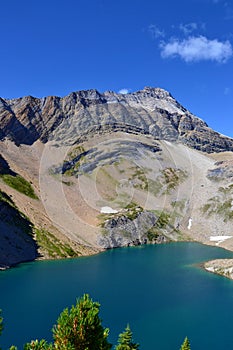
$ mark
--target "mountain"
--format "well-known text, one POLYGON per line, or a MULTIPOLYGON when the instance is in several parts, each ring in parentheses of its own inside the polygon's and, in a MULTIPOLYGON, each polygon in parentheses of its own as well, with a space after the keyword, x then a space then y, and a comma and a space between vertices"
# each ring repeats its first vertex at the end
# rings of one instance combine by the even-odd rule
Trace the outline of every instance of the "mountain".
POLYGON ((74 92, 63 98, 54 96, 39 99, 29 96, 17 99, 0 99, 0 191, 0 267, 4 268, 19 262, 39 258, 57 258, 93 254, 107 248, 148 243, 160 243, 172 240, 191 240, 222 246, 228 249, 233 249, 232 225, 233 215, 232 195, 233 191, 233 140, 214 131, 202 120, 194 115, 173 98, 170 93, 162 89, 147 87, 140 91, 122 95, 111 91, 100 93, 96 90, 74 92), (12 209, 17 217, 12 214, 12 209))
POLYGON ((32 144, 39 139, 44 143, 51 141, 70 145, 87 139, 94 134, 122 131, 128 133, 149 135, 158 140, 178 141, 191 147, 206 152, 233 151, 233 140, 222 136, 209 128, 206 123, 196 117, 183 107, 166 91, 162 89, 147 87, 141 91, 124 95, 108 91, 102 94, 96 90, 92 90, 75 92, 63 98, 52 96, 40 99, 29 96, 12 100, 0 99, 0 113, 1 131, 0 136, 1 140, 8 137, 17 144, 32 144))

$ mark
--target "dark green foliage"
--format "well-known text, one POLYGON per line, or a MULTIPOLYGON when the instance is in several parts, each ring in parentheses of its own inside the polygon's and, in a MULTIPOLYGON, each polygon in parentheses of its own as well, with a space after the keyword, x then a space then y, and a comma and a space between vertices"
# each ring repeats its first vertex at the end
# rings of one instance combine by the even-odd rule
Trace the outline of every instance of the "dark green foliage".
POLYGON ((86 293, 81 299, 77 300, 76 306, 72 306, 70 310, 67 308, 62 312, 58 319, 57 324, 53 329, 54 345, 54 349, 65 350, 107 350, 112 348, 112 345, 107 340, 109 329, 105 328, 101 325, 101 320, 99 317, 99 310, 100 304, 91 300, 86 293))
POLYGON ((1 177, 5 183, 9 186, 13 188, 19 192, 24 194, 31 198, 36 199, 38 199, 30 183, 19 175, 15 175, 6 174, 2 175, 1 176, 1 177))
POLYGON ((115 350, 135 350, 139 349, 139 344, 133 342, 132 336, 132 332, 129 325, 127 325, 124 332, 120 334, 118 340, 118 344, 115 348, 115 350))
POLYGON ((191 350, 190 345, 190 343, 187 337, 186 337, 180 349, 181 350, 191 350))

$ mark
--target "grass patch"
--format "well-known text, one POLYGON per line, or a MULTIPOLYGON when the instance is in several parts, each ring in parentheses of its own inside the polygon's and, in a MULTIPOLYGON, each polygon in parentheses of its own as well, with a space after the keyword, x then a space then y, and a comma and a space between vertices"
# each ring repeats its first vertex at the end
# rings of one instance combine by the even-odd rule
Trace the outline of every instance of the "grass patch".
POLYGON ((171 215, 169 213, 162 211, 155 211, 155 213, 158 217, 158 219, 156 223, 156 227, 160 229, 162 229, 166 227, 169 223, 171 219, 171 215))
POLYGON ((150 243, 151 242, 155 240, 159 237, 159 233, 157 229, 156 228, 153 228, 149 229, 147 233, 147 237, 150 243))
POLYGON ((69 152, 67 156, 67 158, 69 161, 72 160, 77 157, 81 154, 85 152, 85 150, 83 146, 77 146, 69 152))
POLYGON ((67 244, 62 243, 62 242, 49 232, 43 229, 41 229, 35 228, 35 233, 37 244, 44 250, 48 253, 49 257, 54 258, 58 258, 75 257, 79 255, 67 244))
POLYGON ((143 211, 143 208, 135 203, 133 202, 132 202, 128 204, 124 207, 124 209, 128 210, 124 212, 124 214, 128 219, 132 221, 136 219, 138 217, 139 213, 143 211))
POLYGON ((187 176, 186 172, 180 169, 176 169, 169 167, 170 168, 166 168, 161 171, 163 178, 163 182, 166 187, 164 194, 170 194, 170 192, 176 188, 180 183, 182 183, 187 176))
POLYGON ((34 199, 38 199, 37 195, 35 193, 33 188, 29 182, 19 175, 15 175, 15 176, 8 174, 2 174, 4 175, 0 175, 0 178, 9 186, 21 193, 22 193, 27 196, 34 199))
POLYGON ((132 175, 129 179, 129 181, 133 181, 133 187, 139 189, 148 191, 148 182, 146 174, 145 176, 146 170, 144 169, 139 168, 141 167, 132 167, 131 169, 134 171, 132 175))

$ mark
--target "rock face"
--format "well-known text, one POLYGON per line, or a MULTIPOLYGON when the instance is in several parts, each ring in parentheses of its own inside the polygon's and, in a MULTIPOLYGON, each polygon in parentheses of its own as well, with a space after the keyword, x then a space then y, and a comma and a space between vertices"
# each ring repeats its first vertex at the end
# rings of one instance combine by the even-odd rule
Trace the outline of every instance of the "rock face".
POLYGON ((124 95, 109 91, 103 93, 93 90, 74 92, 63 98, 52 96, 40 99, 29 96, 13 100, 0 99, 0 120, 1 126, 0 139, 10 138, 17 144, 32 144, 39 139, 45 143, 50 140, 54 140, 59 144, 71 145, 78 141, 84 141, 96 134, 122 131, 128 133, 151 135, 157 140, 166 140, 174 142, 180 142, 196 149, 209 153, 233 150, 233 140, 223 136, 209 128, 205 122, 195 116, 182 106, 164 89, 147 87, 140 91, 124 95))
POLYGON ((218 161, 220 162, 216 162, 215 165, 214 169, 210 169, 208 172, 207 177, 211 180, 219 181, 220 180, 223 178, 225 178, 231 180, 233 179, 233 161, 218 161))
POLYGON ((134 245, 138 245, 146 243, 148 239, 147 232, 153 227, 154 227, 157 221, 157 217, 153 213, 149 212, 140 212, 133 220, 124 215, 114 219, 114 218, 109 220, 105 223, 104 228, 105 232, 98 237, 98 243, 104 248, 112 248, 124 246, 134 245))

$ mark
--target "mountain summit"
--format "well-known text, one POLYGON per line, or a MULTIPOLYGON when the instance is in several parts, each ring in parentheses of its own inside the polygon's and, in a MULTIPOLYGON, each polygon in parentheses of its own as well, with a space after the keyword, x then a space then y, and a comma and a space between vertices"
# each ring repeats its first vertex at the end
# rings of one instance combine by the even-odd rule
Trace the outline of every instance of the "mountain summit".
POLYGON ((145 87, 143 90, 127 94, 118 94, 111 91, 100 93, 96 90, 91 90, 74 92, 63 98, 54 96, 39 99, 29 96, 13 100, 0 99, 0 119, 1 127, 0 136, 1 140, 9 138, 17 144, 32 144, 38 139, 45 143, 49 141, 70 145, 98 134, 120 131, 128 133, 150 135, 157 140, 165 140, 173 142, 180 142, 194 148, 208 153, 226 151, 233 151, 233 140, 223 136, 209 128, 205 122, 196 117, 175 100, 170 93, 160 88, 145 87))
POLYGON ((60 258, 92 254, 109 248, 145 244, 158 244, 163 242, 189 240, 220 246, 233 250, 232 222, 233 218, 233 140, 216 132, 175 100, 169 92, 159 88, 146 87, 142 90, 127 94, 122 94, 109 91, 102 93, 92 90, 74 92, 63 98, 52 96, 40 99, 31 96, 15 99, 0 99, 0 269, 25 261, 40 258, 60 258))

